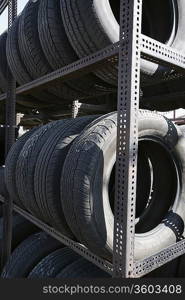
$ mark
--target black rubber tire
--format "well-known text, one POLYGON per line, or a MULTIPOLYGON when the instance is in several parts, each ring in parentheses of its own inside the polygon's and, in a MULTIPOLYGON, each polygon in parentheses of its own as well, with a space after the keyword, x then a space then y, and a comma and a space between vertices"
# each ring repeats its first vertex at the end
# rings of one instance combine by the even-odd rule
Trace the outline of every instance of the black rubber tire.
MULTIPOLYGON (((19 215, 14 215, 13 218, 13 226, 12 245, 12 250, 13 250, 23 241, 30 235, 34 234, 34 233, 38 232, 39 229, 35 225, 28 221, 24 218, 19 215)), ((1 256, 2 247, 3 239, 3 218, 1 218, 0 221, 0 258, 1 256)))
POLYGON ((22 148, 31 135, 38 129, 36 128, 33 129, 26 133, 18 139, 16 143, 14 143, 7 156, 5 163, 5 181, 8 192, 10 197, 12 197, 13 201, 17 204, 20 204, 20 202, 16 186, 16 166, 19 155, 22 148))
POLYGON ((38 156, 42 148, 52 133, 54 129, 59 127, 66 123, 66 120, 59 121, 51 122, 43 126, 42 126, 28 138, 21 149, 19 156, 17 160, 15 175, 16 173, 16 185, 19 197, 21 203, 21 207, 22 207, 28 210, 33 214, 39 218, 43 219, 43 214, 41 211, 39 214, 39 209, 35 200, 34 185, 34 174, 38 156))
POLYGON ((56 277, 56 278, 67 279, 74 279, 79 278, 77 279, 85 278, 83 279, 90 278, 110 278, 111 276, 107 273, 99 268, 95 265, 83 258, 81 258, 71 264, 60 272, 56 277))
MULTIPOLYGON (((135 233, 141 233, 148 232, 157 226, 163 219, 165 214, 169 209, 173 203, 176 196, 177 187, 178 185, 176 175, 173 171, 174 167, 174 163, 171 159, 171 156, 166 154, 166 149, 159 147, 157 143, 152 143, 148 144, 148 141, 146 145, 144 142, 143 147, 143 153, 147 156, 151 163, 153 182, 152 187, 152 192, 149 200, 145 208, 139 215, 139 221, 135 227, 135 233), (159 208, 160 201, 164 201, 162 206, 159 208), (158 214, 154 217, 151 217, 151 212, 153 212, 153 215, 158 214), (164 190, 164 186, 166 187, 170 186, 170 189, 166 188, 164 190), (168 169, 168 174, 166 173, 168 169)), ((139 182, 140 188, 137 194, 138 198, 137 199, 136 209, 140 203, 147 203, 140 200, 140 196, 141 198, 143 194, 142 190, 145 184, 148 184, 146 178, 144 183, 142 178, 139 182)), ((141 177, 143 176, 143 174, 147 175, 146 170, 147 170, 146 165, 144 169, 140 171, 141 177)), ((139 147, 143 143, 139 142, 139 147)), ((141 165, 143 165, 143 161, 142 159, 141 165)), ((147 193, 145 197, 147 197, 147 193)))
POLYGON ((3 278, 26 278, 33 269, 39 262, 41 259, 49 254, 59 248, 61 248, 61 243, 46 234, 47 233, 42 232, 41 233, 37 233, 31 236, 22 242, 13 252, 9 260, 3 270, 1 276, 3 278))
POLYGON ((17 17, 8 34, 6 46, 6 50, 7 60, 9 67, 16 80, 19 85, 22 85, 28 82, 32 81, 32 79, 28 72, 27 71, 25 66, 22 60, 19 52, 18 43, 18 34, 19 18, 21 17, 17 17))
POLYGON ((6 52, 6 48, 7 32, 4 32, 0 37, 0 87, 3 92, 6 92, 7 86, 7 63, 6 52))
MULTIPOLYGON (((38 22, 38 28, 41 45, 48 62, 53 70, 56 70, 78 60, 78 57, 69 42, 65 31, 61 15, 60 8, 60 1, 46 0, 41 0, 39 5, 38 22)), ((68 81, 68 85, 73 89, 75 89, 87 96, 95 95, 99 92, 109 91, 113 89, 113 88, 109 86, 92 74, 78 78, 78 80, 72 80, 68 81)))
POLYGON ((62 270, 70 264, 80 258, 80 256, 72 250, 69 248, 65 247, 57 250, 46 257, 39 262, 31 272, 28 277, 30 279, 36 279, 55 278, 61 271, 62 270))
MULTIPOLYGON (((20 16, 18 16, 8 34, 6 46, 6 50, 7 60, 9 67, 17 82, 20 86, 32 81, 34 79, 28 72, 21 56, 19 48, 18 37, 17 39, 18 34, 19 22, 20 16)), ((43 91, 35 92, 31 92, 31 93, 34 97, 27 95, 26 100, 26 102, 24 97, 23 105, 26 106, 34 108, 35 106, 38 110, 40 107, 41 109, 43 104, 50 103, 50 105, 55 102, 57 103, 59 102, 54 101, 54 96, 49 94, 49 93, 42 90, 43 91)), ((18 100, 17 102, 21 104, 21 101, 20 96, 16 99, 18 100)))
MULTIPOLYGON (((102 178, 102 172, 109 172, 110 168, 106 163, 105 167, 103 162, 107 161, 103 153, 103 145, 108 145, 104 142, 109 140, 109 136, 112 131, 111 137, 115 138, 114 129, 116 133, 117 121, 116 113, 105 116, 103 120, 97 120, 93 126, 83 131, 81 135, 74 142, 66 158, 61 178, 61 198, 64 213, 69 226, 78 240, 83 243, 95 253, 103 256, 109 259, 111 258, 110 253, 112 253, 112 245, 113 215, 109 201, 106 205, 106 196, 103 197, 104 193, 102 187, 106 186, 106 182, 102 185, 102 180, 106 179, 106 175, 102 178), (102 191, 98 193, 99 188, 102 191)), ((149 128, 153 126, 159 126, 158 130, 161 132, 161 127, 167 133, 169 129, 169 122, 164 118, 158 115, 148 112, 142 111, 140 117, 143 123, 149 128)), ((155 206, 155 212, 150 210, 150 222, 154 221, 160 224, 166 213, 170 208, 175 197, 169 201, 165 211, 161 208, 155 206)), ((174 131, 172 143, 177 144, 178 138, 176 127, 174 127, 174 131)), ((169 188, 174 197, 174 188, 172 184, 169 188)), ((113 153, 110 146, 105 147, 106 151, 113 153)), ((151 129, 150 134, 155 136, 155 131, 151 129)), ((168 140, 169 149, 172 141, 168 140)), ((113 162, 112 155, 109 160, 113 162)), ((173 171, 176 175, 175 165, 173 171)))
MULTIPOLYGON (((21 56, 29 74, 33 79, 36 79, 47 74, 52 72, 52 69, 49 64, 43 52, 39 38, 38 27, 38 11, 40 0, 34 2, 28 2, 22 13, 20 17, 19 24, 19 30, 18 39, 21 56)), ((48 91, 52 94, 56 96, 63 101, 78 99, 79 95, 81 99, 81 96, 78 92, 67 85, 67 83, 63 83, 61 89, 61 84, 50 84, 48 91)))
MULTIPOLYGON (((60 0, 61 4, 61 10, 66 31, 70 42, 79 57, 83 57, 106 47, 119 41, 119 19, 120 1, 108 0, 99 1, 95 0, 84 0, 80 1, 76 0, 60 0)), ((155 39, 160 39, 164 42, 175 48, 182 48, 182 40, 184 29, 184 16, 181 12, 182 10, 181 6, 184 5, 183 0, 175 1, 170 1, 170 5, 165 0, 163 6, 160 0, 155 3, 154 9, 151 5, 152 1, 148 1, 146 0, 143 6, 143 10, 145 13, 145 6, 151 15, 152 16, 147 17, 147 24, 144 24, 143 28, 148 30, 147 34, 155 39), (170 25, 171 31, 167 40, 163 41, 164 37, 163 36, 165 31, 170 29, 166 25, 167 21, 174 24, 170 25), (158 16, 158 22, 155 21, 158 16), (166 7, 166 2, 168 6, 166 7)), ((117 77, 118 71, 116 67, 107 67, 96 73, 99 77, 111 84, 117 85, 117 77)), ((158 71, 158 64, 153 64, 145 60, 141 62, 141 70, 146 74, 151 76, 158 71)))
POLYGON ((74 140, 88 124, 98 117, 96 116, 88 116, 69 120, 61 126, 55 129, 42 148, 37 159, 35 170, 34 179, 34 190, 37 203, 40 209, 45 217, 47 222, 64 234, 68 235, 70 237, 74 237, 70 230, 65 220, 65 217, 62 209, 60 197, 60 186, 61 174, 64 162, 67 154, 74 140))
POLYGON ((18 40, 20 52, 21 56, 26 67, 28 72, 32 79, 35 79, 47 74, 52 71, 43 53, 38 36, 38 21, 37 23, 38 9, 39 1, 33 2, 29 1, 21 14, 19 21, 18 40))
MULTIPOLYGON (((76 52, 79 58, 84 57, 104 48, 112 43, 105 36, 103 29, 95 15, 95 10, 93 10, 92 1, 83 1, 60 0, 61 6, 61 11, 64 24, 68 38, 72 46, 76 52), (89 34, 93 31, 93 35, 89 34)), ((112 68, 111 66, 107 66, 106 68, 100 71, 96 71, 97 76, 98 76, 106 82, 113 85, 117 85, 117 76, 118 72, 117 68, 112 68)))

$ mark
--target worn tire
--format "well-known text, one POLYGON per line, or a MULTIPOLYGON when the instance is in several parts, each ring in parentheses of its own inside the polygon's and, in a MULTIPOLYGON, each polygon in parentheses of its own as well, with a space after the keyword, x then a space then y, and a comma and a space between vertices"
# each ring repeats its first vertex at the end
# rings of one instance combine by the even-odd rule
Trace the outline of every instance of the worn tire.
POLYGON ((0 87, 3 92, 6 92, 7 86, 7 63, 6 52, 6 48, 7 32, 4 32, 0 37, 0 87))
MULTIPOLYGON (((17 39, 18 34, 19 22, 20 16, 18 16, 9 32, 8 33, 6 48, 7 61, 10 69, 17 82, 20 86, 32 81, 34 79, 28 72, 21 56, 19 47, 18 38, 17 39)), ((26 106, 34 108, 35 106, 38 110, 38 108, 42 108, 42 105, 47 103, 47 102, 51 104, 56 102, 53 95, 46 92, 42 90, 43 91, 35 92, 31 92, 31 96, 27 95, 27 99, 23 101, 23 105, 26 106)), ((20 95, 17 99, 18 100, 17 102, 21 104, 21 99, 20 95)))
POLYGON ((34 187, 35 197, 40 210, 42 211, 46 221, 54 227, 70 237, 74 237, 73 236, 65 220, 65 217, 62 209, 60 197, 60 186, 61 174, 65 160, 67 154, 74 140, 88 124, 92 122, 98 116, 88 116, 69 120, 54 130, 46 142, 43 146, 38 156, 34 176, 34 187))
MULTIPOLYGON (((37 227, 27 220, 19 215, 14 215, 13 218, 13 225, 12 246, 12 250, 13 250, 23 241, 30 235, 35 233, 38 231, 38 227, 37 227)), ((3 218, 1 218, 0 221, 0 256, 1 258, 1 254, 3 239, 3 218)))
POLYGON ((16 80, 19 85, 22 85, 28 82, 32 81, 32 78, 27 71, 25 66, 21 58, 19 51, 18 45, 18 41, 17 36, 18 36, 19 18, 21 17, 17 17, 8 34, 6 46, 6 50, 7 60, 9 67, 16 80))
MULTIPOLYGON (((69 42, 65 31, 61 15, 60 8, 60 1, 45 0, 41 0, 39 5, 38 22, 38 28, 41 45, 48 62, 53 70, 56 70, 65 66, 78 60, 78 57, 69 42)), ((114 89, 109 86, 104 82, 97 78, 92 74, 89 75, 83 76, 76 80, 72 80, 68 81, 68 85, 73 89, 75 89, 80 93, 84 96, 86 95, 89 96, 95 95, 99 92, 110 91, 114 89)))
POLYGON ((22 207, 28 210, 39 218, 43 218, 43 213, 38 211, 39 209, 35 199, 34 186, 34 174, 38 156, 42 148, 52 133, 54 129, 59 127, 66 123, 65 119, 60 121, 51 122, 43 126, 42 126, 27 139, 20 152, 19 156, 17 160, 16 169, 16 185, 20 201, 22 207))
MULTIPOLYGON (((84 0, 80 1, 76 0, 60 0, 61 4, 61 10, 67 35, 71 43, 79 57, 83 57, 106 47, 119 41, 119 9, 120 1, 108 0, 98 1, 100 0, 84 0)), ((164 6, 162 5, 160 0, 153 5, 153 1, 147 1, 144 2, 143 8, 144 14, 143 26, 144 32, 150 36, 175 48, 182 49, 182 43, 184 43, 184 17, 185 9, 183 0, 179 0, 178 2, 172 1, 164 2, 164 6), (157 17, 158 22, 155 21, 157 17)), ((107 82, 112 84, 117 85, 117 68, 113 67, 107 67, 103 70, 97 71, 96 74, 107 82)), ((158 72, 158 65, 142 59, 141 64, 141 69, 143 73, 151 76, 158 72)), ((160 72, 165 72, 164 68, 161 68, 160 72)))
MULTIPOLYGON (((113 231, 114 217, 110 205, 108 194, 108 182, 110 175, 111 169, 115 162, 115 156, 117 121, 117 113, 106 115, 103 121, 97 121, 97 123, 86 130, 75 140, 66 158, 61 178, 61 196, 63 209, 69 226, 78 240, 83 243, 94 252, 111 260, 113 248, 113 231)), ((171 207, 173 212, 179 215, 184 221, 185 213, 183 204, 184 198, 184 186, 183 184, 178 199, 178 206, 175 200, 179 186, 177 179, 177 184, 174 196, 174 185, 168 187, 173 193, 173 197, 167 207, 163 212, 163 207, 164 203, 156 207, 157 211, 150 210, 150 219, 155 221, 156 217, 160 214, 160 218, 153 230, 147 232, 135 234, 135 258, 140 259, 153 254, 175 242, 177 238, 175 233, 161 222, 166 216, 166 222, 169 218, 165 215, 171 207)), ((177 171, 178 163, 175 159, 176 154, 180 161, 180 165, 184 166, 184 151, 185 140, 181 133, 173 123, 169 121, 162 116, 145 111, 141 111, 139 117, 139 138, 150 137, 158 144, 158 138, 171 157, 171 161, 175 160, 172 171, 174 176, 182 178, 182 183, 185 175, 184 168, 177 171), (168 151, 166 147, 171 150, 168 151)), ((182 234, 184 230, 180 225, 179 233, 182 234)))
POLYGON ((61 243, 46 234, 47 233, 42 232, 41 233, 37 233, 31 236, 22 242, 13 252, 10 258, 4 268, 1 275, 2 278, 26 278, 32 270, 39 262, 42 258, 46 256, 50 253, 61 247, 61 243))
POLYGON ((99 268, 95 265, 83 258, 81 258, 71 264, 67 267, 62 270, 56 277, 56 278, 67 279, 73 279, 78 278, 76 279, 82 278, 86 279, 87 278, 110 278, 111 276, 107 273, 99 268))
POLYGON ((64 248, 56 250, 57 251, 53 252, 39 262, 31 272, 28 277, 28 278, 32 279, 36 279, 36 278, 40 279, 51 278, 55 278, 61 271, 62 270, 70 264, 80 258, 81 257, 72 250, 70 248, 64 247, 64 248))
POLYGON ((7 156, 5 163, 5 181, 8 192, 10 197, 12 197, 13 201, 17 204, 21 204, 19 198, 16 186, 16 166, 19 155, 24 145, 29 138, 37 129, 33 128, 35 129, 33 129, 26 133, 18 139, 16 143, 14 143, 7 156))
MULTIPOLYGON (((36 79, 47 74, 52 72, 52 69, 49 64, 43 52, 39 38, 38 27, 38 11, 40 0, 34 2, 30 1, 26 6, 23 11, 20 17, 19 26, 19 32, 18 39, 21 56, 29 74, 33 79, 36 79)), ((69 87, 67 83, 63 83, 61 89, 61 84, 54 84, 56 85, 51 84, 48 91, 59 99, 63 102, 69 100, 78 99, 79 94, 76 90, 69 87)))

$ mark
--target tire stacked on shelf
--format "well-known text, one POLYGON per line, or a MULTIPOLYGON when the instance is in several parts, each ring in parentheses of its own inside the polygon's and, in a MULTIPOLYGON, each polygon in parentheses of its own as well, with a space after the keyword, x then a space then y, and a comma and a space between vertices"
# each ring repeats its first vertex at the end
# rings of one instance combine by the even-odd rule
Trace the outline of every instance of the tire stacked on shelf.
MULTIPOLYGON (((44 0, 40 0, 39 10, 38 15, 38 28, 40 41, 46 58, 53 71, 56 70, 72 63, 78 60, 78 57, 72 47, 67 37, 64 26, 60 10, 60 1, 44 0)), ((115 89, 97 78, 92 74, 83 76, 76 80, 72 80, 68 81, 68 84, 71 89, 75 89, 86 96, 92 96, 102 92, 110 91, 115 91, 115 89)))
MULTIPOLYGON (((61 17, 58 14, 58 7, 47 1, 39 1, 35 2, 30 2, 27 4, 20 17, 18 33, 18 39, 21 57, 25 65, 30 76, 34 79, 50 73, 54 70, 66 65, 69 61, 73 62, 75 60, 70 50, 70 46, 64 31, 61 17), (52 47, 52 55, 56 57, 61 49, 60 59, 62 56, 63 58, 60 62, 55 59, 55 65, 51 64, 51 56, 44 56, 50 46, 52 47), (45 35, 41 34, 41 39, 39 39, 39 33, 43 30, 45 35), (67 54, 68 56, 68 60, 64 61, 67 54), (40 45, 44 43, 44 48, 40 45), (53 45, 49 44, 53 41, 53 45), (55 22, 55 16, 57 19, 55 22), (43 19, 45 23, 42 23, 43 19), (56 32, 57 36, 54 36, 56 32), (60 44, 57 42, 60 41, 60 44)), ((67 82, 60 85, 59 84, 51 85, 49 91, 57 97, 65 104, 65 101, 83 98, 90 94, 90 88, 93 94, 96 87, 96 83, 93 84, 93 77, 86 76, 80 86, 80 80, 71 84, 67 82)))
MULTIPOLYGON (((6 185, 10 195, 17 204, 48 224, 52 226, 68 237, 75 239, 84 244, 96 254, 112 261, 114 213, 114 186, 116 151, 117 114, 111 113, 104 116, 93 116, 53 122, 39 128, 22 136, 12 148, 7 158, 5 172, 6 185)), ((138 260, 157 252, 181 239, 184 231, 185 210, 184 203, 184 175, 185 139, 180 128, 176 127, 171 121, 160 115, 146 111, 139 111, 139 147, 137 193, 136 219, 135 257, 138 260)))
POLYGON ((13 200, 15 203, 19 201, 19 198, 18 193, 16 187, 16 174, 15 174, 17 159, 18 161, 19 154, 22 148, 31 135, 37 130, 34 128, 23 135, 16 141, 10 150, 6 159, 5 164, 5 182, 9 195, 13 200))
POLYGON ((60 198, 60 177, 62 168, 67 154, 73 141, 90 122, 94 120, 98 116, 90 116, 76 119, 63 120, 50 123, 37 129, 34 129, 21 137, 13 146, 8 155, 6 160, 5 177, 6 184, 9 194, 15 203, 27 210, 37 217, 56 228, 66 235, 73 237, 72 233, 68 227, 61 207, 60 198))
MULTIPOLYGON (((7 62, 10 69, 16 80, 18 86, 19 84, 20 86, 32 81, 33 79, 29 74, 23 61, 21 57, 21 55, 18 42, 18 34, 19 22, 20 16, 18 16, 11 28, 9 32, 7 37, 6 50, 7 62)), ((37 108, 37 109, 41 108, 47 104, 45 103, 52 103, 52 99, 54 102, 54 97, 52 96, 48 97, 50 96, 45 92, 41 91, 39 93, 37 92, 32 92, 32 95, 27 96, 25 102, 25 98, 24 96, 22 100, 20 96, 18 98, 18 103, 29 108, 37 108)))
POLYGON ((13 252, 9 260, 5 266, 3 272, 2 271, 1 277, 6 278, 26 278, 34 267, 45 256, 59 248, 61 246, 60 242, 59 242, 46 234, 46 233, 43 232, 39 232, 33 235, 32 235, 23 241, 13 252))
POLYGON ((66 247, 62 247, 61 243, 57 241, 42 231, 29 237, 22 242, 13 252, 10 257, 1 274, 1 278, 27 278, 31 279, 35 278, 39 279, 54 278, 104 278, 110 277, 107 273, 103 271, 91 263, 82 258, 72 250, 66 247))
MULTIPOLYGON (((99 1, 97 0, 60 0, 63 20, 67 35, 71 44, 80 59, 105 47, 119 41, 119 31, 120 1, 108 0, 99 1)), ((185 6, 183 0, 174 1, 174 0, 157 1, 145 0, 143 3, 143 17, 142 32, 147 35, 175 49, 182 51, 185 43, 184 36, 184 25, 185 6)), ((155 63, 142 59, 141 62, 142 79, 143 83, 147 82, 149 87, 143 88, 144 95, 148 99, 140 106, 158 110, 170 110, 181 107, 185 107, 184 101, 173 98, 172 101, 164 101, 161 94, 160 101, 150 103, 150 97, 152 94, 174 92, 180 89, 184 91, 184 77, 180 81, 178 74, 174 74, 174 80, 164 82, 157 88, 149 85, 157 79, 166 78, 174 73, 167 68, 159 66, 155 63)), ((113 85, 117 86, 117 77, 118 71, 116 67, 107 67, 96 72, 96 75, 105 81, 113 85)))
MULTIPOLYGON (((34 225, 22 217, 16 214, 14 214, 13 217, 13 227, 12 246, 12 250, 13 250, 23 241, 30 235, 31 235, 37 232, 38 230, 38 228, 34 225)), ((3 219, 1 216, 0 221, 0 257, 1 259, 3 240, 3 219)))
MULTIPOLYGON (((6 161, 5 178, 8 193, 15 203, 65 235, 84 244, 94 253, 111 261, 113 249, 113 242, 115 175, 116 135, 117 125, 116 112, 98 118, 94 116, 72 120, 56 121, 35 129, 18 140, 11 150, 6 161)), ((5 44, 9 67, 20 85, 47 74, 76 60, 101 49, 119 40, 119 5, 113 0, 57 0, 54 6, 53 0, 40 0, 29 2, 9 33, 6 44, 6 33, 0 37, 0 50, 4 56, 5 44), (18 32, 18 40, 15 39, 18 32)), ((180 129, 167 119, 156 114, 141 111, 139 115, 139 149, 136 218, 135 260, 143 259, 180 240, 184 232, 185 209, 184 204, 185 138, 180 129)), ((42 248, 38 235, 23 244, 12 256, 3 273, 3 277, 32 277, 43 276, 41 271, 43 267, 48 277, 57 278, 100 276, 99 270, 83 259, 79 259, 68 250, 59 249, 59 245, 48 248, 44 237, 43 248, 32 256, 28 249, 42 248), (55 263, 52 271, 46 268, 55 263), (67 266, 67 256, 71 262, 67 266), (18 256, 20 263, 16 263, 18 256)), ((117 68, 108 66, 87 76, 83 76, 78 80, 69 80, 61 84, 53 84, 46 90, 28 97, 26 107, 42 109, 46 103, 46 109, 61 106, 76 98, 84 98, 101 93, 113 91, 117 88, 117 68)), ((154 7, 152 1, 148 0, 144 2, 144 15, 143 32, 175 48, 180 47, 184 42, 182 37, 184 5, 182 1, 168 0, 162 4, 157 0, 154 7), (158 14, 159 4, 162 14, 169 16, 169 24, 159 15, 157 28, 152 23, 158 14), (159 30, 162 25, 165 30, 159 30)), ((142 60, 142 78, 144 83, 169 75, 171 71, 156 64, 142 60)), ((1 92, 6 91, 5 60, 0 60, 1 92)), ((158 103, 157 107, 170 108, 169 104, 158 103)), ((164 91, 172 89, 166 84, 164 91)), ((24 105, 24 99, 20 99, 20 105, 24 105)), ((176 101, 175 106, 184 105, 176 101)))
MULTIPOLYGON (((10 40, 9 36, 11 36, 11 32, 15 26, 15 24, 12 29, 9 33, 5 32, 0 36, 0 92, 2 93, 6 93, 7 89, 7 73, 8 69, 11 65, 7 63, 8 57, 6 52, 6 48, 9 40, 10 40)), ((32 96, 28 95, 27 96, 23 96, 19 95, 18 97, 17 95, 17 100, 16 111, 19 112, 24 113, 31 110, 32 109, 37 108, 37 110, 40 106, 40 104, 38 100, 32 96)), ((0 124, 5 124, 5 106, 3 102, 1 102, 0 105, 0 124)), ((21 62, 17 63, 17 59, 15 69, 16 71, 21 73, 23 77, 27 78, 26 77, 25 73, 26 73, 21 65, 21 62)), ((12 58, 15 62, 17 56, 16 49, 11 45, 12 58)), ((16 80, 17 80, 16 73, 12 72, 14 75, 16 80)), ((17 40, 17 36, 15 34, 13 39, 17 40)), ((12 71, 11 67, 10 70, 12 71)), ((19 83, 19 81, 16 82, 19 83)))
POLYGON ((56 277, 56 278, 67 279, 76 279, 81 278, 85 279, 98 278, 110 278, 110 275, 104 271, 100 269, 95 265, 91 263, 85 259, 83 258, 81 258, 72 263, 61 271, 56 277))
MULTIPOLYGON (((101 1, 95 0, 69 0, 56 0, 55 3, 51 0, 40 0, 38 1, 29 1, 8 34, 6 54, 4 50, 7 33, 5 32, 0 39, 0 51, 3 50, 0 62, 0 79, 2 76, 0 90, 5 91, 6 84, 6 75, 4 71, 6 59, 5 55, 7 54, 8 64, 19 85, 21 85, 76 61, 76 60, 99 50, 119 40, 119 11, 120 1, 108 0, 101 1)), ((29 105, 39 108, 45 103, 47 112, 47 105, 58 105, 62 106, 75 99, 86 99, 91 96, 95 98, 91 101, 98 102, 96 94, 116 92, 117 86, 117 67, 109 66, 97 71, 93 74, 82 76, 77 80, 69 80, 63 83, 58 83, 52 84, 45 90, 39 93, 33 92, 32 97, 24 101, 24 106, 28 101, 29 105)), ((183 17, 185 8, 183 0, 166 0, 161 4, 160 0, 155 1, 155 6, 152 0, 145 0, 143 4, 143 21, 142 32, 157 40, 170 46, 175 49, 182 49, 184 41, 184 19, 183 17), (158 21, 156 25, 156 17, 158 21)), ((143 78, 151 81, 159 77, 167 76, 172 72, 154 63, 142 60, 141 67, 143 78)), ((168 102, 154 103, 150 107, 161 109, 168 109, 185 105, 182 103, 178 103, 178 99, 172 103, 168 102)), ((158 90, 163 91, 173 90, 178 82, 170 84, 166 83, 158 90)), ((183 78, 179 84, 179 88, 183 89, 183 78)), ((148 95, 147 89, 144 88, 144 97, 148 95)))
POLYGON ((66 247, 57 250, 41 260, 35 267, 29 275, 28 278, 35 278, 39 279, 43 278, 64 278, 68 279, 77 278, 106 278, 111 277, 107 273, 101 270, 97 267, 88 261, 77 254, 72 250, 66 247))
POLYGON ((0 37, 0 89, 2 92, 6 92, 7 86, 7 65, 6 52, 6 48, 7 32, 4 32, 0 37))
MULTIPOLYGON (((21 14, 17 18, 8 34, 5 54, 5 46, 2 53, 7 56, 8 65, 17 82, 17 85, 23 85, 33 80, 52 72, 73 62, 78 58, 69 42, 64 28, 60 11, 60 1, 56 1, 55 6, 52 1, 42 1, 40 0, 35 2, 29 1, 21 14)), ((51 84, 45 89, 38 92, 34 91, 25 97, 17 97, 19 105, 19 111, 23 112, 25 106, 29 112, 31 109, 37 109, 45 114, 56 114, 59 107, 70 114, 68 103, 77 99, 86 99, 89 97, 93 97, 92 101, 98 103, 98 101, 102 102, 104 99, 100 97, 100 100, 95 99, 97 94, 103 95, 105 92, 112 93, 116 93, 116 89, 96 78, 93 74, 81 76, 80 80, 68 80, 67 82, 51 84)))
MULTIPOLYGON (((114 170, 116 147, 116 131, 117 123, 116 113, 105 116, 103 120, 98 120, 78 137, 73 144, 66 158, 61 177, 61 201, 64 213, 69 226, 77 239, 84 244, 95 253, 108 259, 111 260, 113 247, 114 205, 113 201, 110 197, 110 192, 111 174, 114 174, 114 170)), ((149 256, 172 244, 181 239, 184 231, 185 210, 184 201, 184 175, 185 139, 182 134, 181 130, 175 126, 172 122, 159 115, 144 111, 141 111, 139 117, 139 144, 144 143, 146 152, 149 158, 153 177, 152 192, 148 204, 136 221, 135 252, 135 259, 138 260, 149 256)))
MULTIPOLYGON (((38 218, 51 225, 67 236, 75 238, 68 226, 62 209, 60 197, 60 186, 61 174, 65 160, 67 154, 76 137, 80 134, 83 129, 93 125, 98 116, 90 116, 74 119, 70 119, 53 122, 39 128, 31 131, 21 137, 14 145, 10 151, 6 160, 5 177, 7 189, 14 202, 31 213, 38 218)), ((139 169, 138 200, 137 210, 138 214, 147 204, 150 193, 151 185, 150 167, 143 151, 140 155, 139 169), (142 177, 143 169, 147 177, 142 177)), ((104 115, 98 118, 104 120, 104 115)), ((112 188, 112 196, 115 191, 112 188)))
MULTIPOLYGON (((108 0, 99 1, 97 0, 68 0, 60 0, 62 13, 65 29, 72 46, 79 57, 83 57, 106 47, 119 41, 119 29, 120 7, 120 1, 108 0)), ((153 0, 145 0, 143 4, 143 21, 142 32, 155 39, 172 47, 177 48, 184 42, 181 38, 184 22, 185 21, 180 17, 184 10, 184 5, 183 0, 177 2, 172 0, 163 1, 157 0, 154 5, 153 0), (156 16, 158 21, 156 24, 156 16)), ((108 82, 117 85, 117 68, 106 68, 104 72, 98 72, 99 76, 108 82)), ((155 74, 159 67, 155 64, 150 62, 142 61, 142 65, 141 68, 143 73, 152 76, 155 74)))
MULTIPOLYGON (((71 249, 63 246, 42 232, 33 235, 24 240, 17 248, 15 248, 8 262, 5 266, 1 275, 4 278, 21 278, 38 279, 61 278, 71 279, 80 278, 110 278, 109 274, 103 271, 76 253, 71 249)), ((183 261, 180 265, 177 260, 172 263, 164 266, 146 276, 150 278, 158 277, 174 277, 178 275, 184 277, 183 261)))
POLYGON ((73 251, 72 249, 65 247, 58 249, 42 259, 33 269, 30 273, 28 277, 29 278, 31 279, 36 278, 40 279, 43 278, 55 278, 61 271, 63 269, 69 265, 70 264, 79 259, 80 259, 80 256, 73 251))

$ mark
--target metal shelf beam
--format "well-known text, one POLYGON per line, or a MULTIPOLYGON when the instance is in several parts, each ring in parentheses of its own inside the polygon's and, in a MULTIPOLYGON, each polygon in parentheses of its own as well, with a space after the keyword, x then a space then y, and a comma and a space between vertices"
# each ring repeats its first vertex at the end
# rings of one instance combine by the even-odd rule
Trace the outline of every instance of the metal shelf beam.
MULTIPOLYGON (((16 95, 26 94, 34 90, 42 89, 54 82, 60 80, 61 82, 76 78, 90 72, 92 72, 108 64, 111 65, 118 65, 118 55, 120 47, 120 41, 103 49, 93 54, 79 60, 69 65, 55 71, 40 78, 30 82, 16 89, 16 95)), ((141 58, 166 66, 175 70, 178 72, 183 73, 185 72, 185 56, 181 53, 165 45, 142 34, 141 35, 140 44, 141 54, 141 58)), ((7 96, 3 93, 0 97, 0 101, 5 100, 7 96)), ((128 40, 124 40, 123 43, 127 44, 128 40)), ((123 54, 124 58, 125 56, 124 52, 123 54)), ((168 79, 170 81, 170 75, 168 79)))
MULTIPOLYGON (((34 224, 39 228, 47 233, 60 242, 69 247, 82 256, 96 265, 103 270, 107 272, 111 275, 113 275, 113 264, 97 256, 86 248, 85 246, 68 238, 47 224, 41 221, 16 205, 13 205, 13 210, 34 224)), ((151 256, 144 259, 140 261, 134 262, 134 267, 132 277, 139 278, 147 274, 160 267, 178 257, 185 254, 185 240, 183 240, 163 250, 157 254, 151 256)), ((4 203, 4 199, 0 196, 0 201, 4 203)))
POLYGON ((13 207, 14 211, 18 213, 34 224, 42 230, 44 231, 65 245, 69 247, 79 254, 92 262, 105 271, 111 274, 112 274, 113 267, 111 263, 97 256, 90 251, 83 245, 70 239, 63 235, 58 231, 46 224, 41 221, 27 212, 15 205, 13 205, 13 207))

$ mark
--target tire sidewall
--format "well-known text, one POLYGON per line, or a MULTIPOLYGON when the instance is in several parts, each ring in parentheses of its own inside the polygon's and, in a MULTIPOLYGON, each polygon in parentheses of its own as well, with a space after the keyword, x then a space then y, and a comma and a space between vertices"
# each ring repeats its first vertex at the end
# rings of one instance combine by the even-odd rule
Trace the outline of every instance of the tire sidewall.
MULTIPOLYGON (((91 195, 90 201, 92 212, 92 217, 94 219, 97 232, 101 232, 102 236, 101 237, 104 242, 105 248, 109 253, 113 253, 113 244, 114 216, 110 206, 108 192, 108 185, 111 171, 116 160, 115 150, 116 146, 116 127, 114 127, 102 148, 100 153, 96 171, 92 180, 90 195, 91 195)), ((135 259, 141 259, 148 255, 152 255, 153 248, 153 244, 156 244, 154 251, 160 251, 164 247, 176 242, 176 236, 172 231, 163 224, 159 224, 157 227, 145 233, 135 235, 135 259), (161 236, 165 239, 162 240, 157 237, 161 236)), ((141 118, 139 122, 139 139, 148 136, 152 136, 153 138, 160 139, 164 144, 163 140, 168 131, 168 124, 164 118, 159 119, 157 123, 148 118, 141 118)), ((180 132, 178 132, 179 136, 179 140, 174 149, 174 155, 180 160, 182 168, 181 170, 182 178, 185 182, 185 150, 184 152, 185 144, 185 139, 182 137, 180 132)), ((183 218, 185 218, 185 200, 183 195, 184 191, 184 186, 181 187, 181 192, 178 199, 174 203, 172 210, 178 214, 183 218)))

